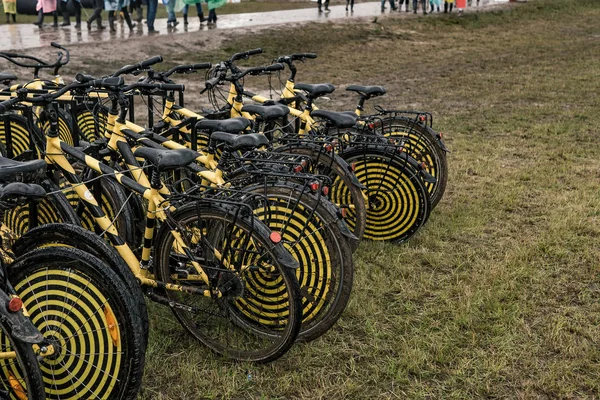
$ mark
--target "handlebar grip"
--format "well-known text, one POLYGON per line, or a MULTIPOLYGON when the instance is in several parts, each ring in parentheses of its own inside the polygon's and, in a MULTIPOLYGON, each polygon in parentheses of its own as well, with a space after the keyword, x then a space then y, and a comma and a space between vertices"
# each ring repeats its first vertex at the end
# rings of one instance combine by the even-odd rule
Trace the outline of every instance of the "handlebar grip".
POLYGON ((263 52, 262 48, 255 48, 257 49, 253 49, 246 52, 247 55, 252 55, 261 54, 263 52))
POLYGON ((20 99, 18 98, 15 98, 11 99, 0 102, 0 113, 3 113, 9 110, 12 106, 20 101, 20 99))
POLYGON ((59 43, 55 42, 51 42, 51 46, 57 48, 62 49, 62 47, 59 43))
POLYGON ((265 69, 264 68, 265 72, 270 72, 279 71, 284 69, 284 65, 280 63, 276 63, 268 66, 265 69))
POLYGON ((145 68, 152 65, 159 63, 163 61, 163 57, 161 56, 155 56, 153 57, 152 57, 139 63, 139 64, 141 68, 145 68))
POLYGON ((207 89, 211 89, 215 86, 220 82, 220 78, 218 77, 207 80, 205 83, 205 88, 207 89))
POLYGON ((161 90, 170 91, 178 91, 182 92, 185 90, 185 86, 181 84, 160 84, 159 87, 161 90))
POLYGON ((83 74, 81 73, 77 73, 75 77, 76 80, 81 83, 85 83, 90 82, 96 80, 96 78, 90 75, 83 74))
POLYGON ((200 63, 191 65, 190 68, 191 69, 197 70, 208 69, 212 68, 212 63, 210 62, 206 62, 204 63, 200 63))
POLYGON ((311 59, 315 59, 317 58, 317 54, 313 53, 304 53, 304 57, 307 58, 311 59))

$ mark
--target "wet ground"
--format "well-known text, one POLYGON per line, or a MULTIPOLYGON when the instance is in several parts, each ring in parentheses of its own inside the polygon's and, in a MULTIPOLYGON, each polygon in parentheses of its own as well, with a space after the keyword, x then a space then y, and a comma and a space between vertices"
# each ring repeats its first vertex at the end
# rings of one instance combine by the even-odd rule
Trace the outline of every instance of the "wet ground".
MULTIPOLYGON (((353 12, 346 12, 345 6, 330 6, 330 12, 318 13, 316 3, 314 8, 257 13, 239 14, 233 14, 218 16, 217 26, 199 25, 197 18, 191 12, 189 25, 184 27, 182 19, 179 15, 179 25, 175 28, 167 29, 167 19, 158 19, 155 23, 155 27, 159 32, 158 36, 188 32, 226 29, 272 25, 292 24, 300 22, 315 21, 324 21, 345 18, 377 16, 381 14, 380 2, 356 3, 353 12)), ((143 22, 130 31, 126 24, 116 23, 117 32, 111 32, 107 29, 98 32, 95 25, 89 32, 84 20, 81 30, 76 30, 73 26, 53 28, 51 24, 52 20, 51 16, 46 16, 46 25, 41 29, 32 24, 0 25, 0 50, 17 50, 47 46, 53 41, 66 45, 77 43, 107 42, 113 40, 122 40, 132 38, 137 38, 148 35, 146 26, 143 22)), ((467 12, 485 8, 509 1, 507 0, 482 0, 481 6, 475 6, 477 1, 473 0, 474 7, 468 7, 467 12)), ((386 0, 386 13, 392 12, 386 0)), ((402 11, 408 17, 414 14, 402 11)), ((102 22, 107 26, 107 21, 105 17, 102 22)))

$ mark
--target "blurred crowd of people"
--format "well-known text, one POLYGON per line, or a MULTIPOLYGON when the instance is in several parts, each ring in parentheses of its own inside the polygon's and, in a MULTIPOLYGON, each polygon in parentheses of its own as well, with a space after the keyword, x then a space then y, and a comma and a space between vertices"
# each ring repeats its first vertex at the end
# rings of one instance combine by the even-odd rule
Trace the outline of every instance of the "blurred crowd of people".
MULTIPOLYGON (((405 11, 409 13, 409 3, 412 1, 412 12, 416 14, 420 4, 423 14, 433 13, 434 11, 441 12, 442 2, 444 13, 452 12, 456 1, 456 6, 461 12, 467 5, 467 0, 392 0, 387 0, 392 11, 402 11, 402 6, 405 5, 405 11)), ((329 13, 329 0, 318 0, 318 10, 320 13, 324 11, 329 13)), ((346 11, 354 12, 354 0, 346 0, 346 11)), ((386 9, 386 0, 381 0, 381 10, 383 13, 386 9)), ((468 6, 472 5, 473 0, 468 0, 468 6)), ((476 0, 476 4, 480 5, 480 0, 476 0)))
MULTIPOLYGON (((103 12, 107 10, 108 28, 112 31, 116 31, 115 22, 120 17, 132 31, 136 26, 141 26, 143 19, 143 7, 146 7, 146 24, 149 33, 158 33, 154 26, 158 5, 158 0, 92 0, 93 11, 86 21, 87 29, 92 30, 95 23, 98 30, 108 29, 103 23, 103 12)), ((195 6, 199 23, 215 24, 217 20, 216 9, 226 4, 227 0, 162 0, 168 13, 167 28, 176 27, 179 23, 175 14, 181 11, 184 25, 188 25, 188 11, 190 6, 195 6), (204 18, 203 3, 205 3, 208 10, 208 17, 204 18)), ((71 15, 75 17, 75 28, 80 30, 82 26, 81 13, 82 9, 81 0, 37 0, 36 10, 38 17, 34 24, 42 29, 45 15, 51 15, 53 19, 52 27, 64 26, 71 26, 71 15), (62 23, 58 23, 59 15, 62 15, 62 23)), ((2 0, 7 23, 16 23, 16 0, 2 0)))

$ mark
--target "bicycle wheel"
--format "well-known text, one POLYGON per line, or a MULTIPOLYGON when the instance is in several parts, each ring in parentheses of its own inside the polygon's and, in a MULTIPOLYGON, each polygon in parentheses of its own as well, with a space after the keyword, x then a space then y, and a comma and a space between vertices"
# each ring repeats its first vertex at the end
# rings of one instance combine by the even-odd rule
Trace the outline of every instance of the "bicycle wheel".
POLYGON ((13 158, 29 150, 33 150, 35 147, 32 143, 29 126, 26 118, 25 117, 15 114, 8 113, 0 116, 0 141, 6 146, 6 151, 2 154, 9 158, 13 158))
POLYGON ((252 216, 242 217, 217 207, 200 204, 186 204, 171 215, 172 219, 178 227, 179 233, 190 249, 186 254, 176 245, 170 228, 166 223, 161 226, 157 234, 154 251, 154 263, 159 281, 195 286, 199 289, 209 289, 205 283, 190 276, 190 254, 197 258, 209 276, 211 287, 218 287, 224 293, 222 297, 210 297, 178 291, 167 291, 172 310, 182 325, 196 338, 214 351, 227 357, 243 361, 268 362, 281 357, 292 345, 299 331, 301 318, 300 293, 294 270, 282 262, 282 257, 292 259, 281 243, 274 245, 267 227, 252 216))
POLYGON ((96 257, 74 248, 49 247, 31 251, 20 258, 10 268, 10 276, 16 290, 30 314, 33 323, 54 347, 54 354, 40 360, 40 368, 43 375, 48 399, 112 398, 135 399, 141 383, 145 354, 145 348, 142 338, 141 325, 136 304, 141 299, 132 299, 132 294, 111 268, 96 257))
POLYGON ((37 226, 57 222, 78 225, 79 219, 73 210, 68 200, 64 194, 58 190, 58 186, 48 179, 45 179, 39 183, 46 191, 49 195, 39 202, 26 204, 18 206, 6 211, 4 215, 4 226, 9 229, 15 237, 19 237, 37 226))
POLYGON ((272 230, 279 233, 286 248, 299 263, 301 267, 295 271, 302 296, 302 326, 297 340, 309 341, 317 338, 329 330, 341 316, 349 300, 353 281, 354 267, 351 248, 340 228, 338 218, 335 211, 326 198, 317 199, 301 187, 287 183, 259 185, 244 188, 246 192, 260 194, 265 198, 253 206, 254 214, 272 230))
POLYGON ((11 329, 5 322, 0 319, 0 352, 4 353, 9 352, 15 352, 15 356, 8 358, 0 358, 0 398, 5 399, 18 399, 41 400, 46 399, 44 385, 37 358, 32 348, 31 344, 21 342, 11 336, 11 329))
MULTIPOLYGON (((74 146, 77 138, 75 138, 73 130, 73 122, 71 117, 69 113, 62 109, 58 109, 58 131, 60 139, 71 146, 74 146)), ((38 120, 38 127, 42 130, 43 134, 47 133, 50 128, 50 121, 45 118, 38 120)))
POLYGON ((107 120, 108 110, 105 106, 92 102, 88 102, 77 105, 74 112, 78 131, 79 131, 79 140, 84 140, 91 143, 99 138, 103 138, 107 120))
MULTIPOLYGON (((303 146, 285 145, 287 146, 276 147, 273 151, 303 155, 307 157, 312 161, 311 166, 307 172, 317 175, 329 176, 332 180, 332 184, 329 193, 329 198, 332 203, 343 210, 344 219, 353 233, 359 240, 363 237, 366 226, 366 216, 367 214, 365 200, 360 185, 349 165, 339 156, 324 152, 322 148, 318 148, 307 146, 303 146)), ((358 246, 358 240, 355 244, 350 245, 354 252, 358 246)))
POLYGON ((418 163, 424 163, 425 169, 436 179, 435 183, 424 182, 430 196, 432 209, 437 205, 443 196, 447 183, 448 175, 446 151, 440 147, 438 135, 430 127, 415 123, 412 119, 400 117, 391 117, 380 120, 376 120, 374 130, 378 131, 387 137, 399 138, 404 140, 404 147, 408 154, 412 156, 418 163))
POLYGON ((426 222, 431 211, 429 195, 418 172, 401 158, 375 146, 356 146, 339 155, 354 166, 356 177, 367 189, 368 203, 366 220, 367 224, 364 238, 372 240, 402 242, 407 240, 415 234, 426 222))

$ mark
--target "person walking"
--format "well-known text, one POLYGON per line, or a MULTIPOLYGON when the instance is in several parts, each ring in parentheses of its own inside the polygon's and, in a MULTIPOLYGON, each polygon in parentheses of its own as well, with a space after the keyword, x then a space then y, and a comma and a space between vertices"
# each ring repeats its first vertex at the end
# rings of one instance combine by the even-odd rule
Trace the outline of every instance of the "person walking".
POLYGON ((409 1, 411 0, 399 0, 399 3, 398 8, 400 12, 402 7, 405 1, 406 6, 405 7, 405 11, 408 12, 409 12, 409 1))
POLYGON ((158 0, 147 0, 148 5, 147 8, 147 19, 148 33, 158 33, 158 32, 155 28, 154 30, 154 25, 158 3, 158 0))
POLYGON ((104 6, 104 0, 93 0, 92 5, 93 3, 93 12, 89 19, 86 22, 88 31, 91 30, 92 24, 95 21, 97 21, 98 30, 102 30, 106 28, 102 24, 102 13, 104 6))
POLYGON ((195 5, 200 24, 201 25, 205 20, 202 7, 202 3, 201 0, 184 0, 185 5, 183 9, 183 13, 184 25, 188 26, 188 14, 189 6, 191 5, 195 5))
POLYGON ((227 0, 207 0, 209 12, 208 19, 208 24, 211 25, 215 25, 217 20, 216 9, 226 4, 227 0))
MULTIPOLYGON (((68 4, 69 0, 61 0, 61 7, 62 11, 63 21, 59 26, 71 26, 70 19, 70 14, 68 10, 68 4)), ((80 0, 70 0, 72 3, 75 10, 75 17, 76 21, 75 28, 80 30, 81 24, 81 5, 80 0)))
MULTIPOLYGON (((324 3, 325 8, 325 12, 329 12, 329 0, 325 0, 324 3)), ((318 0, 318 11, 320 14, 323 10, 322 9, 322 0, 318 0)))
MULTIPOLYGON (((417 14, 418 4, 419 0, 413 0, 413 13, 417 14)), ((420 0, 422 9, 424 15, 427 15, 425 0, 420 0)))
POLYGON ((163 0, 163 3, 165 3, 168 15, 167 24, 167 28, 176 27, 179 23, 176 18, 175 11, 175 6, 176 0, 167 0, 163 0))
POLYGON ((451 14, 454 4, 454 0, 445 0, 444 5, 444 13, 448 13, 449 11, 451 14))
POLYGON ((434 5, 436 8, 438 13, 439 11, 440 13, 441 1, 442 0, 430 0, 430 13, 433 13, 434 11, 434 5))
POLYGON ((57 2, 56 0, 38 0, 36 6, 36 10, 38 13, 38 17, 37 21, 32 24, 36 25, 41 28, 43 27, 44 14, 52 14, 54 22, 52 27, 58 27, 57 2))
MULTIPOLYGON (((389 2, 391 9, 395 11, 396 10, 395 1, 396 0, 389 0, 389 2)), ((387 0, 381 0, 381 11, 383 12, 385 9, 385 1, 387 0)))
POLYGON ((456 0, 456 8, 458 9, 458 13, 460 17, 461 16, 463 12, 463 11, 466 7, 466 0, 456 0))
POLYGON ((346 11, 348 11, 348 5, 350 5, 351 12, 353 12, 354 0, 347 0, 346 7, 346 11))
POLYGON ((16 24, 16 0, 3 0, 2 2, 6 17, 6 23, 9 25, 10 21, 12 15, 12 22, 16 24))
POLYGON ((131 0, 130 2, 129 11, 132 16, 135 10, 136 15, 135 19, 139 25, 141 23, 143 18, 142 1, 140 0, 131 0))
POLYGON ((115 23, 115 13, 120 11, 123 15, 123 17, 126 22, 131 32, 136 25, 136 24, 132 22, 129 12, 128 13, 129 0, 117 0, 116 2, 113 0, 105 0, 105 9, 109 10, 108 15, 109 27, 111 32, 116 32, 115 23))

